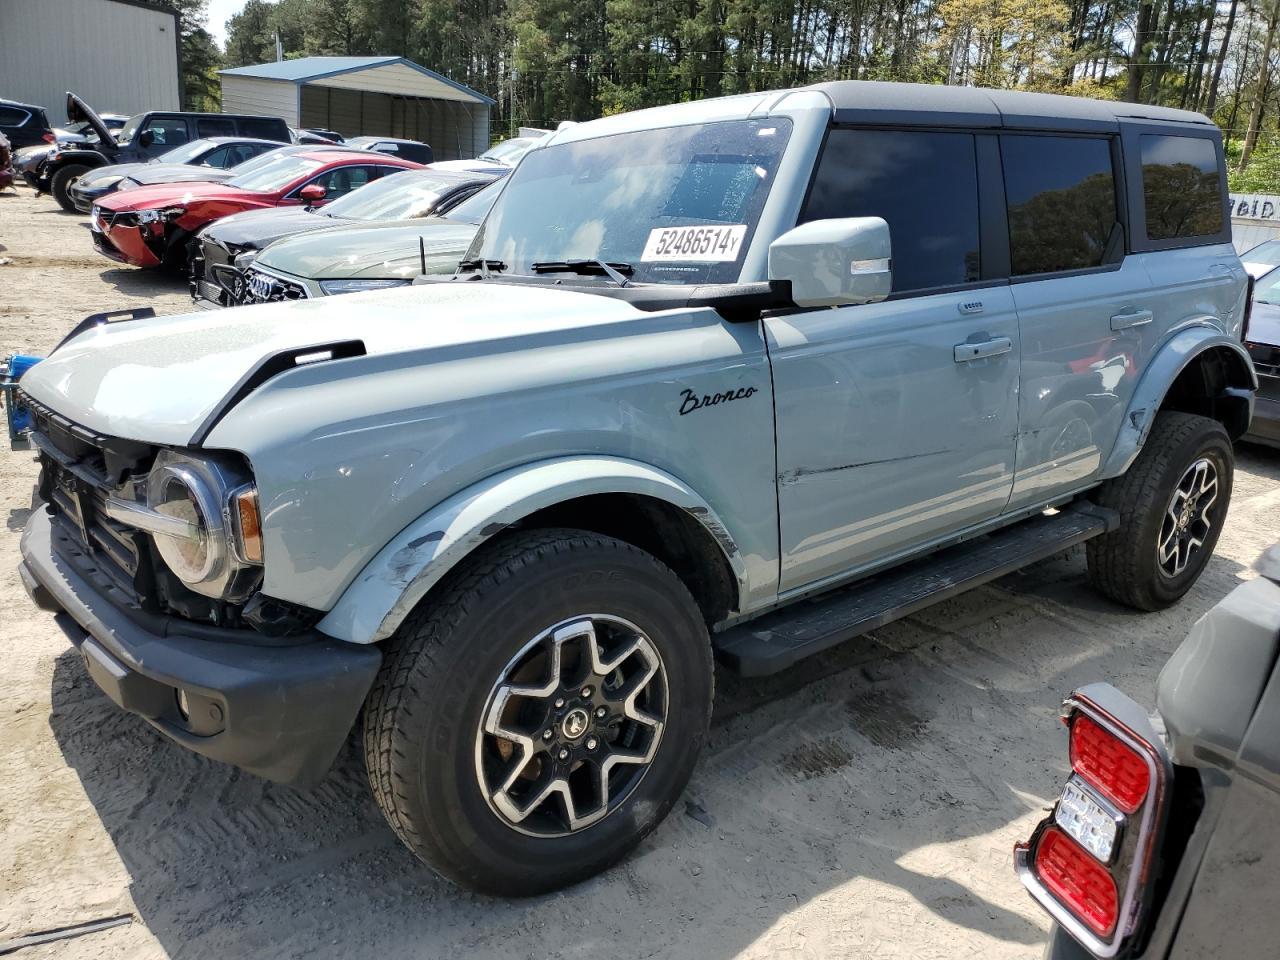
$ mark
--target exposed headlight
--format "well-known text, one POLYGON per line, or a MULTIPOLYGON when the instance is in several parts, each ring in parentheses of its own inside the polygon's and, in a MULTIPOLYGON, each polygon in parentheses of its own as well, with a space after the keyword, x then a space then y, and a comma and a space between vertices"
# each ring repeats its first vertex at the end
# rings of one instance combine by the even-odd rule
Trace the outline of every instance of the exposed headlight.
POLYGON ((322 280, 319 284, 323 292, 327 295, 335 295, 381 289, 409 285, 412 281, 405 279, 351 279, 347 280, 322 280))
POLYGON ((182 207, 170 207, 172 208, 144 210, 137 211, 136 217, 138 224, 147 224, 166 220, 179 215, 185 211, 182 207))
POLYGON ((191 590, 216 599, 241 595, 259 574, 250 569, 262 564, 263 549, 256 487, 242 482, 216 462, 164 449, 157 456, 147 480, 146 505, 110 497, 105 508, 111 517, 149 533, 165 566, 191 590))

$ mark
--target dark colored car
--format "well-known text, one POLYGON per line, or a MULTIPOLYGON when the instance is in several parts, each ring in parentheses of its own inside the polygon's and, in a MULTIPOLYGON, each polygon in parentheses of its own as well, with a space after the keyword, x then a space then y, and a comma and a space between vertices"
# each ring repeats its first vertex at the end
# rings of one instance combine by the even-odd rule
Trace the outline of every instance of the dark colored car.
POLYGON ((143 267, 167 266, 178 270, 186 267, 188 241, 198 230, 225 216, 250 210, 286 206, 318 205, 341 196, 383 175, 388 168, 415 169, 419 165, 396 158, 362 151, 320 147, 271 155, 270 161, 223 182, 187 182, 138 187, 117 192, 93 207, 91 218, 92 237, 99 252, 117 261, 143 267))
POLYGON ((333 131, 319 128, 291 129, 295 143, 311 144, 328 143, 342 144, 346 141, 341 135, 333 131))
POLYGON ((96 113, 75 94, 67 93, 67 116, 73 122, 88 122, 98 136, 99 143, 76 148, 58 149, 42 163, 37 172, 37 188, 52 194, 65 211, 76 212, 70 193, 70 184, 90 170, 108 165, 147 161, 198 138, 221 136, 262 139, 290 144, 291 136, 287 124, 280 118, 223 114, 175 112, 150 112, 132 116, 114 139, 96 113))
POLYGON ((14 101, 0 99, 0 132, 5 134, 13 150, 33 145, 53 143, 55 136, 48 122, 45 110, 41 107, 14 101))
POLYGON ((1261 575, 1238 586, 1199 621, 1159 675, 1156 718, 1104 682, 1080 688, 1064 702, 1062 717, 1068 733, 1071 774, 1052 812, 1015 851, 1015 865, 1023 884, 1055 920, 1044 960, 1084 960, 1121 957, 1149 960, 1273 957, 1279 929, 1275 880, 1280 863, 1280 544, 1267 551, 1255 566, 1261 575))
MULTIPOLYGON (((22 148, 14 153, 14 169, 33 188, 39 190, 38 171, 41 164, 52 154, 60 149, 66 149, 71 145, 94 144, 98 143, 98 136, 86 121, 53 128, 54 140, 22 148)), ((113 137, 122 129, 129 117, 117 114, 99 114, 100 118, 113 137)))
POLYGON ((413 140, 389 137, 360 136, 344 140, 345 145, 387 154, 422 164, 429 164, 433 162, 433 150, 428 144, 413 140))
POLYGON ((1280 449, 1280 266, 1256 279, 1252 295, 1252 307, 1244 335, 1245 344, 1253 361, 1259 384, 1255 402, 1254 415, 1244 439, 1280 449))
POLYGON ((254 210, 224 218, 204 229, 194 241, 190 265, 192 297, 205 305, 233 306, 243 300, 243 271, 248 262, 268 244, 287 236, 364 221, 397 221, 443 215, 497 178, 489 174, 440 172, 428 169, 399 172, 367 185, 323 207, 298 207, 254 210))
POLYGON ((9 142, 4 133, 0 131, 0 189, 4 189, 12 186, 14 182, 14 174, 11 164, 11 150, 9 142))
POLYGON ((72 184, 69 191, 75 208, 82 213, 88 213, 94 203, 124 186, 205 179, 203 175, 212 170, 230 169, 280 146, 277 141, 232 137, 212 137, 198 139, 173 149, 146 163, 118 164, 98 168, 83 175, 72 184))

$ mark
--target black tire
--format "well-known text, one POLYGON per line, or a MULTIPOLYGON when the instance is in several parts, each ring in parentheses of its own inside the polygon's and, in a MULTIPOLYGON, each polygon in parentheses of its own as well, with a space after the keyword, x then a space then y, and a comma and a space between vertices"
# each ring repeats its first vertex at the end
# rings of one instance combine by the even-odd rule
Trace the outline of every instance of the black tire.
MULTIPOLYGON (((1160 412, 1140 453, 1126 473, 1104 484, 1092 498, 1099 504, 1119 511, 1121 520, 1118 529, 1086 543, 1089 580, 1103 594, 1119 602, 1142 610, 1153 611, 1173 605, 1192 587, 1207 564, 1223 528, 1231 494, 1234 466, 1233 447, 1229 436, 1219 421, 1180 412, 1160 412), (1176 572, 1161 565, 1158 552, 1173 503, 1175 489, 1201 460, 1209 461, 1215 473, 1216 489, 1208 515, 1199 531, 1201 544, 1188 552, 1184 567, 1176 572)), ((1176 568, 1180 556, 1167 566, 1176 568)))
POLYGON ((78 213, 69 192, 72 182, 91 170, 89 166, 81 164, 68 164, 57 169, 52 176, 50 189, 53 196, 62 209, 71 213, 78 213))
MULTIPOLYGON (((366 705, 363 745, 373 794, 394 831, 417 856, 447 879, 479 891, 504 896, 534 895, 583 880, 619 860, 661 822, 686 786, 708 730, 714 688, 710 640, 699 609, 681 581, 656 558, 622 541, 582 531, 562 529, 513 534, 490 544, 438 586, 393 637, 366 705), (646 768, 642 766, 619 804, 593 823, 564 835, 531 835, 505 821, 481 784, 481 767, 490 744, 480 727, 491 712, 496 682, 507 677, 531 639, 587 613, 622 618, 647 635, 660 657, 665 720, 646 768)), ((613 748, 604 733, 568 746, 613 748)), ((536 774, 556 774, 552 756, 540 754, 536 774)), ((546 737, 555 726, 557 739, 569 728, 550 711, 546 737)))

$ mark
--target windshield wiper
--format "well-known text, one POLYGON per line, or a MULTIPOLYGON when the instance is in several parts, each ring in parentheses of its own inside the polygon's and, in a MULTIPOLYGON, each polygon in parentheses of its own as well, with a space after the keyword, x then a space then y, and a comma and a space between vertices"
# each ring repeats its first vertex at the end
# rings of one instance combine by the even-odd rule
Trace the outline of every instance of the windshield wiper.
POLYGON ((458 272, 479 270, 482 277, 487 278, 491 272, 504 272, 508 267, 502 260, 481 258, 460 261, 457 268, 458 272))
POLYGON ((608 262, 593 258, 556 261, 544 261, 531 263, 530 268, 536 273, 570 272, 582 275, 606 275, 621 287, 626 287, 629 282, 627 274, 633 273, 634 269, 631 264, 622 262, 608 262))

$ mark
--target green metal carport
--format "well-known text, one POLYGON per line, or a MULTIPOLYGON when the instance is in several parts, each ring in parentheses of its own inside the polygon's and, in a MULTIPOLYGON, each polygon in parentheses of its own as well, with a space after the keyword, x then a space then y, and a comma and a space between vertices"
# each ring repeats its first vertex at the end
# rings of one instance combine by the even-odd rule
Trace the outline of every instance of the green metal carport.
POLYGON ((347 137, 365 135, 399 137, 430 143, 437 160, 472 158, 489 148, 491 98, 400 56, 376 57, 310 57, 222 70, 222 112, 283 117, 291 127, 331 129, 347 137))

